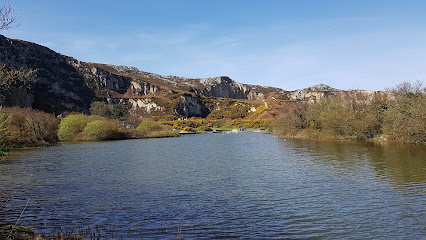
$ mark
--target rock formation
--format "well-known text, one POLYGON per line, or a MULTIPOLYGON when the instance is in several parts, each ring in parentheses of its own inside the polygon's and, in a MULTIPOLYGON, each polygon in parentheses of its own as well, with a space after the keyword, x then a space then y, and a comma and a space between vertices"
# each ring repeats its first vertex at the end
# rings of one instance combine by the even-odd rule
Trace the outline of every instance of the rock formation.
POLYGON ((262 106, 269 99, 316 101, 327 96, 335 94, 341 91, 323 84, 319 84, 311 87, 290 92, 278 88, 266 87, 255 85, 241 84, 225 76, 198 79, 181 77, 168 75, 166 76, 142 71, 134 67, 84 62, 55 52, 41 45, 20 40, 10 39, 0 35, 0 63, 9 69, 25 71, 30 70, 36 71, 35 80, 28 89, 17 86, 6 89, 0 89, 0 105, 29 107, 59 114, 65 111, 75 111, 88 113, 92 101, 102 101, 112 104, 122 104, 127 106, 133 113, 142 112, 149 115, 162 114, 173 114, 188 117, 205 117, 214 109, 209 109, 206 103, 214 99, 228 98, 259 102, 262 106))
POLYGON ((177 115, 181 115, 187 117, 207 117, 207 116, 210 112, 210 110, 205 106, 203 102, 199 97, 195 97, 190 94, 186 94, 182 95, 179 102, 179 106, 174 110, 177 115))
POLYGON ((300 89, 290 92, 286 95, 289 100, 300 100, 305 101, 307 100, 311 102, 315 102, 325 97, 335 94, 336 92, 340 92, 341 90, 336 89, 324 84, 318 84, 307 88, 301 89, 300 89))

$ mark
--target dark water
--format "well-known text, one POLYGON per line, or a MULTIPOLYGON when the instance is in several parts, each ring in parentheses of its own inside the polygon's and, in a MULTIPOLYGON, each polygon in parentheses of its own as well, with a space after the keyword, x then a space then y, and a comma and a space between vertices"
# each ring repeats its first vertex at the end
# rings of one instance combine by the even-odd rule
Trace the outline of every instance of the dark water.
POLYGON ((11 197, 10 202, 1 204, 0 222, 15 222, 29 200, 28 205, 19 223, 36 227, 38 233, 64 232, 90 228, 103 236, 131 238, 188 239, 239 239, 426 239, 426 147, 399 145, 377 145, 354 143, 297 141, 283 141, 271 135, 255 133, 221 135, 207 134, 165 139, 133 140, 110 142, 73 144, 21 152, 13 159, 0 163, 0 199, 11 197))

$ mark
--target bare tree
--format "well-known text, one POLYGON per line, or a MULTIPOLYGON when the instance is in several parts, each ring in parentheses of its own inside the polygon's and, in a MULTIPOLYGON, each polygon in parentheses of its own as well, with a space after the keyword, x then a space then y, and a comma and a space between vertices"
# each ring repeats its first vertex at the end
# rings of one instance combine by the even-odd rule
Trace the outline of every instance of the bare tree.
POLYGON ((2 7, 0 7, 0 31, 2 30, 6 30, 17 25, 19 25, 18 21, 19 17, 17 15, 13 10, 11 6, 8 1, 4 3, 2 7))
POLYGON ((422 81, 418 80, 414 82, 410 82, 406 81, 399 84, 395 87, 390 89, 391 91, 402 94, 406 95, 413 94, 426 94, 426 86, 422 81))

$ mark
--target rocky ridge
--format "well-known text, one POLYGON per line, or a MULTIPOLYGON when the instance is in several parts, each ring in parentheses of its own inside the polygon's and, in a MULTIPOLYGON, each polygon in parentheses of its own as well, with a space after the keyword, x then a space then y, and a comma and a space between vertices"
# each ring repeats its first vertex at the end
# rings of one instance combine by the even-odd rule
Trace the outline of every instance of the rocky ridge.
POLYGON ((14 39, 10 39, 0 35, 0 64, 5 65, 8 69, 26 71, 31 69, 36 71, 35 82, 28 88, 24 88, 18 85, 8 89, 0 89, 0 105, 30 107, 57 114, 67 111, 75 111, 88 113, 91 103, 95 101, 103 101, 107 103, 127 105, 134 114, 150 115, 161 114, 171 114, 189 117, 193 116, 206 117, 213 109, 207 107, 207 103, 225 98, 238 99, 257 102, 261 105, 266 104, 266 99, 297 100, 306 100, 315 101, 328 95, 341 91, 322 84, 316 85, 309 88, 293 91, 285 91, 278 88, 258 86, 239 83, 226 76, 220 76, 208 78, 187 78, 169 75, 162 75, 141 71, 137 67, 84 62, 53 51, 46 47, 33 43, 14 39))

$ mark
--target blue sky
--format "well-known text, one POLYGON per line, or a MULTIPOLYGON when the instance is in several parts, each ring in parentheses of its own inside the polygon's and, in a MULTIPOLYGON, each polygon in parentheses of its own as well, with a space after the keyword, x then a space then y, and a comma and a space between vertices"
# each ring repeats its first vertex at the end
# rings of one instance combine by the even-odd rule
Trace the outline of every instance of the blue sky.
POLYGON ((238 82, 279 87, 288 90, 303 88, 319 83, 324 83, 340 89, 355 89, 382 90, 402 82, 419 80, 426 82, 426 1, 360 0, 341 0, 337 1, 315 0, 213 0, 168 0, 136 1, 84 0, 63 1, 53 0, 8 0, 21 17, 21 26, 0 33, 8 37, 21 39, 47 46, 53 50, 83 61, 135 66, 141 70, 160 74, 199 78, 226 75, 238 82))

